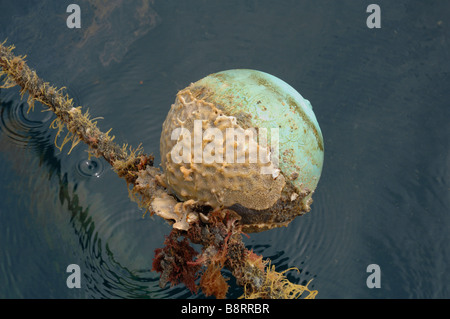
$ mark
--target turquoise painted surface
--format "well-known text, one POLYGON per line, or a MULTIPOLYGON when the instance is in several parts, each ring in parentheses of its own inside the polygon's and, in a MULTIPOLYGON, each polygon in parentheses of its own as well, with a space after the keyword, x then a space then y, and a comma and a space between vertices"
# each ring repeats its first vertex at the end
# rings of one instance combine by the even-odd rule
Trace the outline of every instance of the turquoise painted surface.
POLYGON ((207 100, 213 103, 230 116, 234 116, 244 125, 257 128, 263 127, 268 129, 269 137, 272 128, 279 128, 279 167, 286 177, 294 176, 295 172, 299 176, 291 181, 300 190, 305 187, 311 190, 316 189, 322 170, 324 154, 322 133, 310 102, 304 98, 291 86, 277 77, 261 71, 246 69, 234 69, 212 74, 194 83, 195 87, 206 87, 209 91, 207 100))

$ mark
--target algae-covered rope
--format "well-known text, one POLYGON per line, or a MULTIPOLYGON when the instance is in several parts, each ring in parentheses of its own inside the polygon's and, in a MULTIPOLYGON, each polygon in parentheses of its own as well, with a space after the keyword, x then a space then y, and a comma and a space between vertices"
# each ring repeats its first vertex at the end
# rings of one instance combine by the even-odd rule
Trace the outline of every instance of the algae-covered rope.
POLYGON ((71 149, 77 145, 80 140, 86 143, 90 148, 91 153, 97 156, 101 156, 115 168, 117 169, 118 173, 127 179, 127 181, 132 182, 134 176, 129 171, 135 171, 137 166, 141 163, 141 158, 146 157, 142 161, 151 164, 153 161, 153 157, 140 154, 140 149, 134 150, 129 149, 126 145, 120 146, 114 142, 114 136, 109 136, 109 131, 105 133, 100 131, 95 120, 90 118, 89 112, 82 113, 81 107, 74 105, 73 100, 68 95, 64 93, 64 88, 58 89, 38 77, 35 71, 29 68, 25 61, 25 56, 15 56, 13 53, 14 46, 5 46, 3 42, 0 46, 0 65, 2 69, 0 75, 6 75, 2 87, 7 88, 17 85, 21 86, 21 95, 29 93, 28 102, 30 109, 34 108, 34 102, 37 101, 47 106, 57 117, 51 126, 59 131, 55 138, 60 138, 65 126, 69 130, 58 147, 61 149, 66 143, 71 142, 71 149))
MULTIPOLYGON (((207 207, 197 206, 194 208, 202 218, 192 224, 188 231, 173 230, 167 238, 163 249, 157 249, 152 269, 161 273, 160 285, 164 287, 167 282, 172 284, 183 283, 194 293, 199 289, 195 281, 200 277, 199 286, 206 295, 213 295, 219 298, 225 298, 229 286, 221 273, 222 268, 228 268, 236 279, 236 283, 244 287, 244 298, 294 298, 303 297, 303 293, 307 292, 306 298, 314 298, 318 291, 310 291, 307 286, 290 283, 283 273, 276 272, 269 262, 246 248, 242 240, 242 228, 239 224, 238 214, 226 209, 209 211, 207 207), (201 244, 203 248, 200 254, 191 247, 190 243, 201 244)), ((71 141, 70 152, 81 140, 89 146, 89 152, 95 156, 104 158, 114 169, 132 188, 130 192, 145 209, 151 210, 151 203, 156 196, 167 192, 162 183, 158 182, 159 170, 153 166, 153 156, 144 154, 140 147, 134 150, 126 145, 121 146, 113 141, 115 137, 109 135, 110 131, 105 133, 100 131, 95 120, 91 118, 87 111, 83 113, 80 106, 74 106, 73 101, 67 94, 39 78, 35 71, 29 68, 25 61, 25 57, 13 55, 14 46, 6 46, 4 41, 0 46, 0 72, 1 88, 8 88, 18 85, 21 89, 21 95, 28 93, 28 102, 30 109, 34 109, 34 102, 37 101, 48 107, 57 116, 50 127, 57 129, 55 143, 59 149, 71 141), (63 140, 58 146, 56 142, 58 138, 63 140), (68 132, 62 135, 66 127, 68 132)))

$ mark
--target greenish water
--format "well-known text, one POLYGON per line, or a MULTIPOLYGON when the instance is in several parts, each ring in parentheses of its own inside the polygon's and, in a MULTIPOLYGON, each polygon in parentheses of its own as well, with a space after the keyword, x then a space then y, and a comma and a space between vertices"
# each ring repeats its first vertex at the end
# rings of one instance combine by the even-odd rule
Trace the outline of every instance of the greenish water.
MULTIPOLYGON (((450 33, 448 1, 380 1, 382 29, 368 29, 366 23, 368 1, 136 1, 131 4, 116 0, 102 6, 94 1, 78 1, 82 14, 82 29, 67 29, 66 22, 68 1, 0 1, 0 39, 16 44, 16 54, 28 54, 27 61, 42 78, 59 86, 66 86, 75 103, 89 108, 93 117, 102 116, 99 126, 106 131, 112 127, 117 141, 136 146, 140 143, 158 159, 161 126, 178 90, 211 73, 234 68, 250 68, 270 73, 289 83, 311 102, 324 136, 325 154, 324 167, 311 212, 293 221, 288 227, 251 235, 245 244, 271 260, 281 270, 297 266, 302 272, 289 272, 289 280, 302 284, 312 279, 311 287, 319 291, 317 298, 449 298, 450 222, 450 104, 450 33), (366 267, 377 263, 381 270, 381 288, 368 289, 366 267)), ((53 147, 55 132, 48 128, 54 116, 38 111, 26 115, 25 100, 21 100, 17 89, 0 90, 0 298, 205 298, 202 294, 192 295, 183 286, 161 289, 158 285, 158 274, 150 271, 155 249, 161 247, 171 227, 158 218, 142 218, 143 213, 128 197, 126 186, 102 160, 87 163, 86 147, 78 145, 69 156, 53 147), (68 264, 79 264, 82 275, 81 289, 69 289, 66 285, 68 264)), ((243 293, 231 280, 230 299, 243 293)))

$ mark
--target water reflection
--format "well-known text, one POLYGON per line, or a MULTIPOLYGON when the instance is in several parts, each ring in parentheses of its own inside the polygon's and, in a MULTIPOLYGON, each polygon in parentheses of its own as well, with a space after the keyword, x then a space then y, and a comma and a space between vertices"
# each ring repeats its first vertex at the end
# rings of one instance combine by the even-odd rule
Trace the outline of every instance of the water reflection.
POLYGON ((81 0, 77 2, 82 10, 82 29, 68 29, 66 25, 67 15, 66 10, 68 2, 41 1, 32 3, 20 0, 14 3, 4 4, 4 12, 13 11, 20 7, 20 13, 13 16, 4 16, 5 22, 11 20, 0 33, 2 39, 8 38, 19 46, 21 52, 33 52, 33 57, 29 57, 39 62, 39 74, 43 73, 50 69, 63 69, 67 78, 72 79, 109 65, 113 62, 117 63, 122 61, 130 46, 160 23, 161 19, 153 9, 149 0, 140 0, 130 3, 123 0, 100 1, 90 0, 81 0))

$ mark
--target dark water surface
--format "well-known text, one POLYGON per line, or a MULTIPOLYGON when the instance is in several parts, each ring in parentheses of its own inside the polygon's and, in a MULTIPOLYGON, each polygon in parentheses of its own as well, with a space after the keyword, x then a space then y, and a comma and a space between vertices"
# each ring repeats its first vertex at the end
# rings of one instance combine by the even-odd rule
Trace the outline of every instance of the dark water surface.
MULTIPOLYGON (((112 127, 117 141, 136 146, 140 143, 159 160, 159 142, 161 126, 178 90, 211 73, 234 68, 247 68, 265 71, 286 81, 311 102, 324 136, 325 152, 324 167, 311 212, 293 221, 288 227, 251 235, 245 244, 271 260, 281 270, 297 266, 302 272, 289 272, 289 280, 303 284, 312 279, 311 287, 319 291, 317 298, 450 298, 450 216, 450 1, 380 1, 382 29, 368 29, 366 23, 368 1, 158 1, 77 1, 82 11, 82 29, 68 29, 66 8, 72 1, 4 1, 0 3, 0 38, 16 45, 16 54, 26 54, 29 65, 45 80, 66 88, 77 104, 89 108, 93 117, 102 116, 98 126, 105 131, 112 127), (368 264, 379 264, 381 271, 381 288, 369 289, 366 284, 368 264)), ((128 197, 125 184, 103 160, 88 161, 86 147, 78 145, 69 156, 67 146, 61 153, 54 145, 55 131, 48 128, 55 116, 39 110, 28 114, 26 103, 15 88, 0 92, 0 298, 205 298, 201 293, 193 296, 183 286, 161 289, 158 285, 158 274, 150 271, 155 249, 163 246, 164 236, 170 232, 170 226, 157 217, 142 217, 143 212, 128 197), (68 289, 66 267, 70 264, 79 264, 82 274, 82 289, 68 289)), ((231 281, 230 298, 239 297, 243 291, 231 281)))

